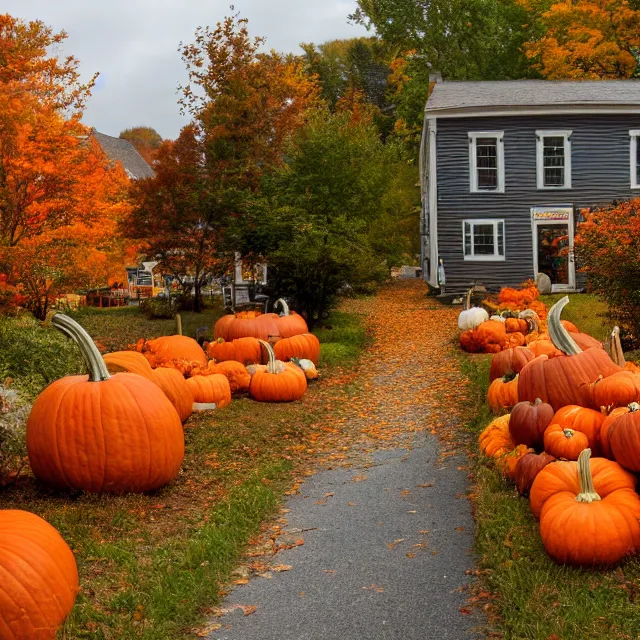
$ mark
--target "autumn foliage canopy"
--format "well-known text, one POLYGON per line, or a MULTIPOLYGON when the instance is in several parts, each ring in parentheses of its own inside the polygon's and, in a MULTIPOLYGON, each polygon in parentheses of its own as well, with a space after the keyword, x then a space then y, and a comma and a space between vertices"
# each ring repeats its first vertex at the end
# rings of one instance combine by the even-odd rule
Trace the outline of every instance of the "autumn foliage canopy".
POLYGON ((114 271, 120 273, 121 265, 118 254, 123 246, 116 247, 112 240, 117 219, 124 213, 127 179, 121 169, 111 167, 99 146, 90 137, 90 131, 79 121, 95 77, 85 84, 79 82, 78 62, 74 57, 60 58, 50 56, 47 50, 62 44, 67 35, 55 32, 40 22, 25 23, 8 15, 0 15, 0 270, 27 298, 27 304, 39 316, 44 315, 50 300, 61 288, 105 283, 114 271))

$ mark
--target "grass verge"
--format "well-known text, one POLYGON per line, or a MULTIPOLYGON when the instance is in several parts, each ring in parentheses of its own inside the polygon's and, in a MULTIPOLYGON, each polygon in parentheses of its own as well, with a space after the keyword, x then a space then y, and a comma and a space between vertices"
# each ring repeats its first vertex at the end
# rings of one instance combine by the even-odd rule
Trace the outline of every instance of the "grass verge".
MULTIPOLYGON (((476 454, 474 504, 476 524, 475 550, 478 558, 480 589, 493 595, 489 608, 496 638, 535 640, 592 640, 637 639, 640 633, 640 559, 630 559, 621 566, 611 570, 585 570, 559 566, 549 559, 544 550, 539 534, 538 522, 530 511, 528 500, 519 496, 513 484, 503 479, 491 461, 476 454)), ((491 419, 485 400, 489 379, 490 356, 472 356, 460 354, 461 368, 471 381, 469 429, 476 437, 491 419)), ((580 535, 578 531, 567 531, 567 536, 580 535)), ((567 314, 568 318, 578 323, 577 317, 567 314)))
MULTIPOLYGON (((311 386, 301 401, 289 404, 259 404, 246 397, 235 399, 228 407, 214 412, 192 416, 185 426, 186 454, 180 475, 169 487, 146 495, 99 496, 77 492, 54 492, 41 485, 28 473, 0 492, 0 509, 15 508, 35 512, 57 527, 76 554, 81 578, 81 594, 61 636, 69 640, 80 638, 103 640, 177 640, 191 637, 220 599, 234 569, 250 541, 261 532, 261 523, 273 513, 287 487, 322 433, 323 419, 338 401, 344 402, 345 383, 335 377, 342 375, 342 369, 331 364, 354 366, 367 337, 358 316, 337 312, 319 332, 322 344, 322 380, 311 386), (341 357, 333 360, 330 354, 342 351, 341 357)), ((112 311, 86 313, 81 319, 94 335, 119 335, 124 343, 149 336, 147 324, 128 311, 119 314, 112 311), (132 320, 142 333, 132 332, 132 320)), ((39 345, 46 358, 47 341, 39 345)), ((57 349, 57 342, 47 348, 57 349)))

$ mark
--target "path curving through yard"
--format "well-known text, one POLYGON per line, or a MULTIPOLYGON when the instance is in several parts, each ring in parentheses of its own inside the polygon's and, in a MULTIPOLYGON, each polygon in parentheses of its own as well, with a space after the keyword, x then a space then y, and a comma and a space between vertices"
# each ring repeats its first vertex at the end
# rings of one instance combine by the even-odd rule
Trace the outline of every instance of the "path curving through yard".
POLYGON ((376 298, 346 302, 346 310, 363 314, 374 338, 358 372, 356 395, 334 407, 329 423, 322 425, 326 432, 344 434, 322 457, 324 466, 297 486, 265 540, 277 552, 266 560, 259 551, 255 554, 261 564, 250 579, 239 570, 236 585, 211 620, 209 638, 223 640, 462 640, 478 637, 473 628, 478 622, 466 604, 473 561, 471 553, 474 526, 468 495, 469 464, 457 445, 462 420, 466 383, 452 351, 452 340, 457 331, 457 310, 426 297, 426 287, 420 280, 399 280, 383 288, 376 298))

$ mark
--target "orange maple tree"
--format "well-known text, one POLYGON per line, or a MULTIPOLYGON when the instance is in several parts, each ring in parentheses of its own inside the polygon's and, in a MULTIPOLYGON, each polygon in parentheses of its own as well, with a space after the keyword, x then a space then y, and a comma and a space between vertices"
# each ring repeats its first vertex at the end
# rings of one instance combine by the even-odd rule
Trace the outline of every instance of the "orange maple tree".
POLYGON ((113 167, 81 121, 82 110, 96 76, 86 84, 80 84, 77 60, 71 56, 65 58, 49 55, 48 50, 59 47, 67 36, 63 32, 56 33, 39 21, 26 23, 6 14, 0 16, 0 271, 9 275, 9 284, 21 284, 30 306, 40 317, 45 312, 49 299, 65 285, 74 286, 77 281, 75 275, 84 272, 85 256, 101 251, 107 260, 116 255, 104 250, 104 244, 114 233, 118 219, 125 214, 126 177, 120 169, 113 167), (82 248, 79 254, 73 247, 82 248))
POLYGON ((543 77, 550 79, 609 79, 634 77, 638 68, 638 49, 640 45, 640 10, 633 7, 629 0, 566 0, 550 4, 548 0, 519 0, 520 4, 530 11, 539 23, 541 37, 525 45, 527 54, 543 77))

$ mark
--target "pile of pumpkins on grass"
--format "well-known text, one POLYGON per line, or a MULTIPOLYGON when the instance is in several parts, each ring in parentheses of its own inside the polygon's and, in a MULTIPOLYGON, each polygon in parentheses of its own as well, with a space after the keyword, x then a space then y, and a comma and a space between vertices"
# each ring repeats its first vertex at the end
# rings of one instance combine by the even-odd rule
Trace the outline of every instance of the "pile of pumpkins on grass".
MULTIPOLYGON (((283 315, 246 312, 222 317, 214 326, 214 341, 202 347, 190 337, 175 335, 137 343, 136 349, 101 355, 88 333, 74 320, 61 313, 51 314, 47 322, 77 343, 86 363, 89 375, 67 376, 48 385, 36 399, 27 422, 27 446, 31 470, 39 480, 54 488, 118 494, 150 491, 166 485, 178 475, 184 456, 184 433, 182 424, 192 412, 229 405, 233 394, 246 392, 258 402, 282 402, 299 400, 307 389, 307 380, 316 378, 320 346, 301 316, 289 310, 283 300, 283 315)), ((78 574, 75 559, 68 545, 53 527, 33 513, 16 510, 0 510, 0 640, 51 640, 73 606, 78 590, 78 574)))
MULTIPOLYGON (((493 460, 505 477, 514 481, 520 494, 529 497, 532 512, 539 521, 541 539, 548 554, 556 563, 589 567, 613 565, 640 550, 640 498, 636 490, 636 475, 640 469, 640 370, 632 363, 625 363, 616 329, 607 347, 560 318, 561 311, 569 301, 566 296, 550 308, 546 319, 547 329, 540 317, 524 316, 529 325, 538 335, 523 346, 504 347, 496 351, 491 363, 487 403, 494 414, 511 411, 493 420, 479 436, 480 450, 493 460)), ((500 320, 483 320, 478 326, 464 331, 477 331, 488 322, 500 323, 500 320)))

